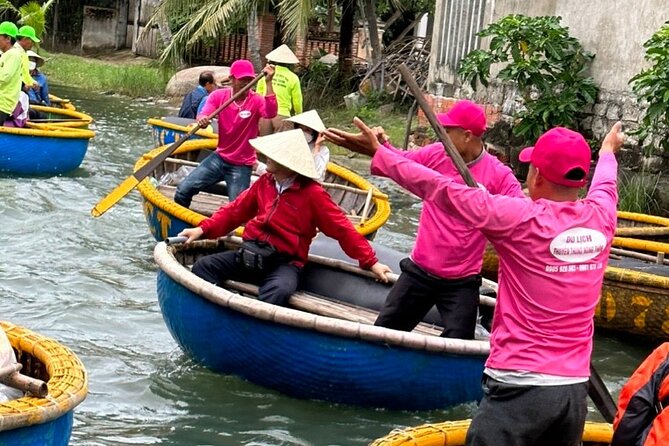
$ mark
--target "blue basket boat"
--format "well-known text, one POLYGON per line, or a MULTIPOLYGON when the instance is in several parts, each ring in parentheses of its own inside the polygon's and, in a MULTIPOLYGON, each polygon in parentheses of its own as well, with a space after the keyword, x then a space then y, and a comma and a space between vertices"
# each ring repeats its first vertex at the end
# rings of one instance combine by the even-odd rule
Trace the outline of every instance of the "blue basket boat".
POLYGON ((253 286, 237 283, 221 288, 202 280, 190 272, 189 268, 199 256, 238 246, 239 238, 225 238, 217 240, 203 240, 186 245, 166 245, 163 241, 155 247, 154 257, 160 268, 157 281, 158 299, 166 325, 184 352, 196 361, 219 373, 237 375, 252 382, 297 398, 314 399, 359 406, 407 410, 437 409, 481 399, 480 379, 489 349, 488 341, 439 338, 440 329, 422 322, 414 332, 402 332, 372 325, 377 312, 365 307, 379 307, 384 301, 388 286, 349 271, 353 265, 334 258, 312 256, 304 269, 301 289, 290 299, 290 307, 279 307, 250 297, 256 290, 253 286), (349 295, 351 303, 337 297, 336 293, 349 295))
MULTIPOLYGON (((178 140, 190 131, 196 120, 192 119, 176 117, 164 117, 160 118, 149 118, 148 123, 151 127, 151 129, 155 147, 171 144, 178 140)), ((217 128, 217 121, 214 120, 207 129, 199 129, 190 139, 218 139, 217 128)))
POLYGON ((74 353, 57 342, 26 329, 0 320, 0 329, 5 332, 16 354, 17 361, 23 365, 21 373, 47 382, 49 392, 46 398, 27 396, 0 404, 0 446, 67 446, 72 432, 74 408, 84 400, 87 394, 87 375, 83 365, 74 353))
POLYGON ((0 172, 13 175, 36 176, 48 176, 62 174, 78 168, 82 162, 88 149, 89 140, 95 136, 94 132, 85 129, 69 128, 58 126, 48 126, 40 125, 34 128, 22 128, 0 127, 0 172))

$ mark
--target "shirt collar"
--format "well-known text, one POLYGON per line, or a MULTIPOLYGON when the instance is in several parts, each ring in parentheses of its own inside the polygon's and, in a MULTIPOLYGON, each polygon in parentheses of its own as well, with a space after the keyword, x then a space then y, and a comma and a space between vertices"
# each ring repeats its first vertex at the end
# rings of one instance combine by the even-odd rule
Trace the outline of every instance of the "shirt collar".
POLYGON ((283 193, 293 185, 297 177, 297 175, 293 175, 281 181, 277 181, 274 177, 275 186, 279 194, 283 193))

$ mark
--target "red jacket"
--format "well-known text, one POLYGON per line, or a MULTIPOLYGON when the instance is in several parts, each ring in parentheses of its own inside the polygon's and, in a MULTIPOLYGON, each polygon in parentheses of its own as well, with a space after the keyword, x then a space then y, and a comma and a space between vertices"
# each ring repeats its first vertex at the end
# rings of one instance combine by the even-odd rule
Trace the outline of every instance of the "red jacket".
POLYGON ((232 202, 222 207, 211 217, 201 222, 200 225, 206 238, 216 238, 227 234, 239 226, 245 224, 243 240, 255 240, 267 242, 274 246, 278 252, 295 257, 294 263, 301 267, 306 263, 310 244, 318 229, 326 235, 337 240, 344 251, 348 256, 357 260, 362 268, 369 268, 377 262, 376 254, 367 240, 357 232, 346 216, 319 183, 299 175, 292 185, 281 194, 278 193, 273 176, 268 173, 259 178, 250 188, 243 192, 232 202))

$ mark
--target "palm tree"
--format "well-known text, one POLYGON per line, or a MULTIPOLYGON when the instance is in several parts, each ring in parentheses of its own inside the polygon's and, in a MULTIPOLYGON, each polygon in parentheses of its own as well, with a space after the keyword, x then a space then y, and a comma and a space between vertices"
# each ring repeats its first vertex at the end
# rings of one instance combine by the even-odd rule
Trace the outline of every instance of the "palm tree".
POLYGON ((37 36, 41 38, 46 28, 46 13, 55 2, 57 0, 49 0, 41 5, 36 1, 31 1, 17 8, 8 0, 0 0, 0 13, 6 12, 10 12, 14 14, 18 17, 18 22, 22 25, 31 25, 35 30, 37 36))
MULTIPOLYGON (((174 33, 171 40, 164 49, 161 55, 161 62, 172 64, 179 61, 186 50, 202 39, 216 39, 221 34, 232 29, 241 23, 246 22, 250 57, 255 64, 260 65, 257 16, 257 12, 270 6, 270 0, 161 0, 147 25, 146 29, 159 24, 162 17, 177 18, 184 17, 183 24, 179 30, 174 33)), ((282 24, 285 38, 290 41, 306 32, 309 19, 313 12, 314 0, 279 0, 275 3, 278 17, 282 24)))

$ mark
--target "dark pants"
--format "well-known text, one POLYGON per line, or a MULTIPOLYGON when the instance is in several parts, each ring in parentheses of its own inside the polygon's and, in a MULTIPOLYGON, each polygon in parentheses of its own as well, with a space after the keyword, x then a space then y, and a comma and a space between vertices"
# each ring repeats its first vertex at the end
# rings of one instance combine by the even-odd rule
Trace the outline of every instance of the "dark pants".
POLYGON ((9 120, 11 116, 11 113, 7 113, 0 111, 0 126, 2 126, 3 125, 5 121, 9 120))
POLYGON ((268 272, 248 269, 236 261, 236 251, 227 251, 202 257, 193 265, 192 272, 203 279, 220 286, 228 279, 238 281, 259 284, 259 299, 266 302, 282 306, 286 305, 290 297, 298 289, 300 268, 287 262, 281 262, 268 272))
POLYGON ((482 382, 484 395, 467 434, 466 446, 575 446, 580 444, 587 412, 588 382, 561 386, 520 386, 502 383, 484 375, 482 382))
POLYGON ((190 206, 193 196, 202 190, 225 179, 229 201, 233 201, 241 192, 249 187, 252 168, 248 166, 233 165, 226 162, 214 151, 204 159, 193 172, 188 175, 177 187, 174 198, 176 203, 187 208, 190 206))
POLYGON ((405 331, 412 331, 435 304, 441 316, 444 330, 440 336, 451 338, 474 339, 478 305, 479 301, 479 290, 482 280, 480 274, 452 280, 437 278, 426 273, 407 257, 400 262, 401 274, 398 280, 390 291, 374 325, 405 331))

